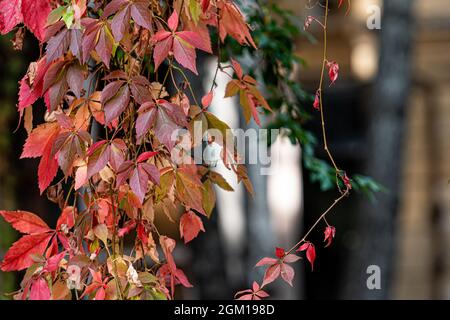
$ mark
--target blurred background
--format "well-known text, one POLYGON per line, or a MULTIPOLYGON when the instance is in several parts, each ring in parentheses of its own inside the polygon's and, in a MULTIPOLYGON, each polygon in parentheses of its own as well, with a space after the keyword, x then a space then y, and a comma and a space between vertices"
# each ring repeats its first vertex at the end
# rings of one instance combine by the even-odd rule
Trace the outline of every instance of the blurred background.
MULTIPOLYGON (((323 249, 323 226, 319 226, 309 239, 316 244, 317 257, 313 273, 305 259, 297 263, 294 289, 281 281, 276 282, 269 291, 274 299, 450 299, 450 82, 450 13, 448 0, 415 1, 411 0, 352 0, 350 10, 346 16, 347 0, 339 10, 338 1, 330 0, 330 14, 328 34, 328 59, 340 63, 339 79, 333 86, 324 88, 324 105, 329 137, 329 146, 341 168, 351 175, 356 173, 368 176, 383 186, 383 191, 368 195, 363 192, 355 192, 330 213, 328 221, 337 228, 336 239, 330 248, 323 249), (372 265, 379 266, 381 273, 381 288, 373 290, 367 288, 368 268, 372 265)), ((272 146, 273 159, 267 175, 260 175, 260 165, 249 165, 248 170, 255 189, 254 198, 234 183, 236 179, 224 168, 218 167, 235 189, 234 194, 217 189, 217 207, 211 219, 205 223, 206 231, 186 247, 180 243, 177 247, 176 257, 195 287, 182 292, 180 298, 203 299, 230 299, 236 291, 247 288, 253 280, 261 280, 263 271, 252 267, 263 256, 273 256, 275 246, 288 248, 298 241, 307 229, 338 195, 336 188, 327 188, 312 179, 303 159, 306 150, 280 136, 272 146)), ((27 133, 21 128, 13 133, 19 123, 16 109, 17 83, 26 71, 27 65, 39 56, 38 45, 28 36, 22 53, 13 52, 9 37, 0 37, 0 83, 0 209, 29 209, 49 221, 56 221, 57 206, 39 195, 36 176, 38 161, 18 159, 27 133)), ((291 10, 299 32, 294 41, 295 53, 305 61, 296 65, 292 80, 310 95, 317 89, 322 59, 322 29, 313 22, 307 33, 302 30, 307 15, 323 20, 323 1, 281 0, 275 3, 284 10, 291 10)), ((216 99, 212 106, 213 111, 233 128, 246 128, 236 101, 216 99)), ((211 83, 216 61, 202 55, 198 64, 202 70, 204 83, 197 81, 197 89, 202 90, 211 83)), ((1 220, 0 225, 0 259, 18 235, 1 220)), ((0 273, 0 292, 9 292, 18 288, 19 274, 0 273)), ((320 139, 319 115, 312 112, 312 102, 306 98, 303 107, 313 115, 305 126, 320 139)), ((178 237, 178 228, 161 218, 160 222, 169 236, 178 237)), ((228 79, 219 77, 216 96, 221 96, 228 79)), ((326 159, 319 139, 315 151, 318 158, 326 159)), ((259 65, 247 61, 247 67, 257 72, 259 65)), ((253 1, 243 1, 243 8, 256 6, 253 1)), ((273 120, 269 114, 264 120, 268 125, 273 120)))

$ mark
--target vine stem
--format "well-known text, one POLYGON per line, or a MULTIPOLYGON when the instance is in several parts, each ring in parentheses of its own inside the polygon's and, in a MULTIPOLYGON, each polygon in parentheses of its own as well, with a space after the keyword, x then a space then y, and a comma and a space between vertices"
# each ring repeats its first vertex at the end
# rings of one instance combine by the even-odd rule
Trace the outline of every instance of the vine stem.
POLYGON ((327 134, 326 129, 324 117, 323 104, 322 99, 323 101, 323 94, 322 96, 324 78, 325 70, 327 59, 327 34, 328 18, 329 4, 329 0, 326 0, 325 7, 325 14, 323 26, 323 58, 321 72, 319 87, 318 91, 319 93, 320 113, 321 123, 323 142, 323 146, 326 153, 333 166, 337 173, 341 173, 328 146, 327 134))
POLYGON ((326 215, 342 200, 349 194, 349 189, 346 189, 341 195, 339 198, 335 199, 333 203, 324 211, 316 221, 305 234, 304 237, 288 250, 286 251, 286 255, 287 255, 293 252, 301 243, 305 242, 310 233, 311 233, 322 219, 326 222, 326 215))
MULTIPOLYGON (((327 32, 328 22, 329 0, 326 0, 324 9, 325 13, 323 26, 323 46, 322 63, 319 87, 318 90, 319 95, 320 111, 321 124, 323 143, 323 147, 336 172, 336 181, 339 187, 338 177, 341 176, 341 172, 337 165, 331 152, 328 147, 327 134, 324 115, 322 97, 325 70, 327 61, 327 32)), ((342 201, 350 192, 350 187, 346 185, 343 191, 339 188, 340 196, 334 200, 332 204, 320 215, 312 226, 308 230, 302 238, 294 245, 290 249, 286 251, 284 257, 296 250, 302 243, 306 242, 307 238, 322 220, 329 226, 329 224, 326 217, 336 205, 342 201)), ((261 289, 266 285, 262 285, 260 289, 261 289)))

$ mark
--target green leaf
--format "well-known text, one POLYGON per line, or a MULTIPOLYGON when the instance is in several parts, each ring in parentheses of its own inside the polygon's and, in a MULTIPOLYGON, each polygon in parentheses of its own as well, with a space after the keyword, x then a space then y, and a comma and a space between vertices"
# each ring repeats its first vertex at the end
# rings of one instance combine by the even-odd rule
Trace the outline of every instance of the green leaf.
POLYGON ((72 26, 74 18, 74 11, 72 7, 67 7, 65 11, 62 16, 62 18, 66 25, 69 30, 71 26, 72 26))
POLYGON ((199 1, 195 0, 190 0, 189 3, 189 9, 191 17, 196 25, 197 25, 200 17, 201 11, 202 13, 201 7, 199 1))

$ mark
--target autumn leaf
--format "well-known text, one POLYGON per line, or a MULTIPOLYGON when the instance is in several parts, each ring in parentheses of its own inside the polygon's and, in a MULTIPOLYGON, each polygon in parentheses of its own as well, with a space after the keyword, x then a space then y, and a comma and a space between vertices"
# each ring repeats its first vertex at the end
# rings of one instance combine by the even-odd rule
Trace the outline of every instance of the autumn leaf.
POLYGON ((48 0, 22 0, 22 11, 24 23, 34 34, 40 41, 43 41, 45 37, 45 27, 47 22, 47 18, 51 10, 50 4, 48 0))
POLYGON ((338 77, 339 73, 339 64, 334 61, 330 61, 326 63, 329 70, 329 77, 331 81, 330 86, 334 84, 338 77))
POLYGON ((50 233, 42 233, 38 234, 25 235, 13 244, 5 255, 2 263, 1 264, 1 270, 6 272, 7 271, 13 271, 26 269, 34 263, 32 256, 34 254, 38 254, 42 255, 46 248, 48 243, 53 235, 50 233))
POLYGON ((314 245, 310 242, 306 242, 300 246, 297 250, 297 252, 300 251, 306 251, 306 256, 311 265, 311 270, 313 270, 315 258, 316 258, 316 253, 314 245))
POLYGON ((175 248, 176 244, 175 240, 172 239, 166 236, 160 236, 160 243, 167 262, 166 264, 159 268, 158 273, 163 279, 166 279, 166 276, 169 276, 169 282, 171 289, 173 299, 174 293, 175 284, 180 283, 186 287, 192 287, 186 276, 182 270, 177 268, 172 254, 175 248))
POLYGON ((203 183, 202 198, 203 208, 208 218, 210 218, 216 203, 216 194, 212 183, 210 179, 208 179, 203 183))
MULTIPOLYGON (((118 187, 125 183, 128 178, 130 187, 133 192, 137 197, 140 204, 142 205, 145 196, 148 190, 148 182, 151 181, 157 185, 160 183, 160 175, 159 171, 157 167, 146 162, 134 163, 131 161, 124 161, 119 168, 116 183, 118 187)), ((147 153, 143 158, 148 155, 147 153)))
POLYGON ((126 29, 130 27, 130 16, 136 24, 148 30, 152 30, 152 14, 148 6, 148 1, 144 0, 136 0, 132 1, 122 0, 113 0, 105 7, 103 16, 106 17, 115 14, 112 20, 111 25, 112 32, 116 41, 120 42, 124 36, 126 29))
POLYGON ((324 242, 327 242, 325 246, 326 247, 330 246, 335 236, 336 232, 336 230, 334 226, 328 226, 325 228, 324 235, 324 242))
POLYGON ((277 247, 275 253, 278 258, 281 259, 285 256, 285 250, 282 248, 277 247))
POLYGON ((213 91, 209 91, 201 100, 203 108, 206 109, 210 106, 214 96, 213 91))
POLYGON ((0 211, 0 215, 18 231, 22 233, 29 234, 38 234, 52 231, 48 226, 41 218, 34 214, 30 212, 24 211, 0 211))
POLYGON ((196 33, 192 31, 177 31, 179 23, 179 17, 177 12, 175 9, 168 20, 168 24, 170 31, 162 30, 158 31, 151 39, 155 42, 154 55, 155 69, 157 69, 167 56, 172 52, 176 61, 186 68, 197 74, 198 74, 196 67, 196 54, 195 50, 196 48, 212 54, 208 38, 208 42, 196 33))
POLYGON ((0 32, 2 35, 7 33, 11 31, 15 26, 23 21, 23 18, 21 10, 21 0, 0 0, 0 32))
POLYGON ((208 175, 208 178, 215 184, 222 189, 226 191, 234 191, 234 190, 226 180, 220 173, 212 171, 210 171, 208 175))
POLYGON ((144 103, 138 110, 138 116, 136 122, 136 139, 139 144, 141 144, 143 139, 150 129, 153 128, 156 136, 161 143, 167 146, 168 150, 172 150, 176 142, 172 138, 173 133, 179 128, 187 126, 186 116, 180 106, 170 103, 166 100, 160 99, 157 103, 149 102, 144 103))
POLYGON ((281 275, 282 279, 290 285, 292 286, 292 283, 295 273, 294 269, 288 264, 298 261, 301 258, 296 255, 288 253, 287 255, 283 248, 276 247, 275 254, 277 258, 265 257, 260 260, 254 267, 268 266, 265 272, 262 287, 274 281, 281 275))
POLYGON ((250 45, 256 49, 256 44, 254 43, 243 15, 234 3, 230 1, 219 1, 217 5, 220 12, 219 23, 219 33, 221 41, 224 42, 226 36, 229 35, 238 41, 242 45, 250 45))
POLYGON ((257 106, 260 106, 269 111, 272 111, 266 100, 257 88, 257 81, 253 78, 247 75, 243 75, 242 69, 240 65, 236 60, 232 60, 232 64, 238 78, 232 80, 227 84, 225 92, 225 98, 233 96, 239 94, 240 106, 241 104, 244 116, 247 123, 249 122, 252 117, 259 126, 261 126, 258 114, 257 106))
POLYGON ((108 22, 92 19, 88 21, 82 40, 82 62, 86 63, 91 56, 92 51, 96 50, 95 51, 98 55, 107 68, 109 68, 110 61, 113 48, 114 40, 110 27, 108 22))
POLYGON ((190 211, 182 215, 180 222, 180 237, 185 239, 184 240, 185 244, 191 241, 198 236, 199 232, 201 231, 205 232, 205 231, 201 218, 197 216, 194 212, 190 211))
POLYGON ((194 209, 202 214, 206 215, 202 203, 202 192, 203 186, 201 182, 196 173, 195 165, 185 165, 177 169, 176 176, 176 194, 179 200, 187 207, 194 209))
POLYGON ((57 159, 51 156, 53 144, 57 137, 60 131, 60 128, 57 123, 47 123, 39 126, 32 131, 25 143, 21 158, 29 158, 42 157, 39 164, 38 172, 39 188, 41 193, 47 188, 56 175, 58 167, 57 159))
POLYGON ((249 289, 240 291, 235 294, 235 298, 237 298, 237 300, 261 300, 262 298, 266 298, 270 296, 267 292, 263 291, 259 285, 255 280, 252 285, 252 289, 249 289))
POLYGON ((70 89, 79 99, 82 89, 81 84, 84 79, 83 69, 75 58, 68 60, 59 59, 52 63, 50 65, 44 77, 44 80, 42 92, 48 94, 49 102, 48 109, 51 111, 55 111, 67 93, 67 89, 70 89))
POLYGON ((38 278, 32 281, 30 291, 30 300, 50 300, 51 294, 51 293, 46 280, 42 277, 38 277, 38 278))
POLYGON ((36 37, 42 42, 45 38, 45 27, 47 22, 47 18, 51 10, 50 4, 48 0, 2 0, 0 3, 0 33, 5 34, 11 31, 19 23, 23 22, 27 28, 31 30, 36 37))
POLYGON ((315 98, 313 104, 314 109, 319 110, 320 110, 320 89, 318 89, 315 94, 315 98))
POLYGON ((62 211, 57 221, 57 225, 56 229, 59 230, 64 227, 64 228, 71 229, 75 224, 75 220, 77 216, 77 209, 71 206, 66 206, 62 211))
POLYGON ((44 77, 50 65, 47 63, 46 55, 36 62, 31 63, 27 73, 20 82, 18 110, 20 111, 32 105, 37 99, 43 95, 43 91, 44 77))
POLYGON ((281 265, 281 275, 282 279, 292 287, 293 285, 293 283, 292 283, 295 273, 294 269, 288 264, 284 263, 282 264, 281 265))
POLYGON ((101 97, 101 102, 104 107, 105 115, 105 123, 108 124, 120 116, 127 107, 130 101, 130 90, 128 85, 122 80, 118 80, 110 83, 103 89, 101 97))

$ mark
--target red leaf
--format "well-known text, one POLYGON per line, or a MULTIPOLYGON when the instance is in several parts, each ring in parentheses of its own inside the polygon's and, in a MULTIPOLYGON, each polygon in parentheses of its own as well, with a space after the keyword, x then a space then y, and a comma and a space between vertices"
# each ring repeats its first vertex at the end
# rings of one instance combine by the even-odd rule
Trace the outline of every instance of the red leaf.
POLYGON ((210 0, 201 0, 201 4, 203 13, 205 13, 209 7, 210 5, 210 0))
POLYGON ((171 30, 174 31, 178 28, 179 18, 177 13, 175 9, 172 14, 169 18, 168 21, 168 25, 171 30))
POLYGON ((242 45, 250 45, 256 48, 256 46, 252 38, 247 25, 243 16, 239 10, 233 2, 226 1, 222 1, 217 3, 221 15, 219 19, 220 20, 219 29, 219 33, 222 43, 227 35, 228 34, 234 38, 242 45))
POLYGON ((285 254, 285 250, 282 248, 277 247, 275 251, 276 256, 280 259, 282 259, 283 258, 285 254))
POLYGON ((155 166, 147 163, 140 163, 129 173, 130 177, 129 182, 131 189, 135 194, 139 200, 140 204, 142 204, 144 199, 147 192, 148 181, 151 180, 154 184, 159 184, 159 177, 160 179, 159 170, 155 166))
POLYGON ((157 39, 162 38, 156 44, 154 49, 154 53, 153 55, 155 66, 155 70, 157 70, 160 65, 165 59, 167 57, 173 46, 173 37, 171 37, 171 33, 166 31, 161 31, 163 32, 159 32, 155 35, 154 40, 157 39))
POLYGON ((339 66, 336 62, 332 61, 327 63, 327 67, 329 68, 329 77, 331 81, 331 82, 330 86, 334 84, 334 83, 337 79, 339 74, 339 66))
POLYGON ((290 286, 293 286, 292 282, 295 274, 295 273, 294 269, 289 265, 284 263, 282 264, 281 265, 281 276, 283 280, 287 282, 290 286))
POLYGON ((13 244, 7 252, 1 265, 1 270, 6 272, 7 271, 13 271, 22 270, 31 266, 34 262, 31 255, 36 254, 42 255, 46 248, 49 241, 53 235, 50 233, 44 233, 40 234, 26 235, 20 239, 13 244))
POLYGON ((143 162, 156 155, 157 153, 158 155, 158 152, 148 151, 149 152, 145 152, 139 155, 139 157, 137 159, 137 163, 143 162))
POLYGON ((57 270, 59 266, 60 261, 62 260, 67 253, 68 252, 64 251, 49 258, 48 258, 43 269, 43 271, 48 272, 53 272, 57 270))
POLYGON ((166 255, 167 264, 172 273, 173 272, 177 269, 176 268, 175 262, 173 258, 172 253, 175 248, 176 244, 175 240, 172 239, 166 236, 161 236, 160 239, 160 244, 164 253, 165 257, 166 255))
POLYGON ((205 109, 209 107, 210 106, 213 99, 213 91, 211 91, 203 97, 201 101, 203 106, 205 109))
POLYGON ((21 153, 21 158, 33 158, 43 156, 46 145, 50 143, 54 138, 54 134, 59 132, 59 128, 57 123, 46 123, 41 125, 40 125, 33 130, 28 137, 24 145, 22 155, 21 153))
POLYGON ((149 240, 149 234, 147 230, 146 232, 145 226, 141 223, 139 223, 137 227, 137 235, 139 239, 145 247, 147 247, 149 240))
POLYGON ((314 109, 319 110, 320 110, 320 89, 316 91, 315 97, 313 105, 314 109))
POLYGON ((136 221, 134 220, 130 220, 126 222, 123 227, 118 230, 118 236, 121 237, 122 237, 127 234, 136 227, 136 221))
POLYGON ((188 166, 186 165, 181 167, 177 170, 176 179, 176 194, 179 200, 186 206, 192 208, 201 213, 206 215, 205 210, 204 212, 202 201, 202 197, 203 185, 199 178, 197 174, 195 165, 193 166, 188 166))
POLYGON ((192 287, 194 286, 190 283, 185 274, 182 270, 177 268, 174 274, 174 275, 180 284, 188 288, 192 287))
POLYGON ((50 63, 64 55, 68 48, 70 43, 70 33, 68 29, 63 29, 63 30, 54 36, 49 39, 47 43, 46 50, 47 62, 50 63))
POLYGON ((101 171, 107 164, 109 160, 110 156, 110 147, 106 144, 107 140, 102 140, 92 145, 88 152, 89 156, 88 158, 87 171, 87 179, 91 178, 95 174, 101 171))
POLYGON ((23 21, 23 17, 21 11, 21 0, 0 0, 0 33, 5 34, 11 31, 15 26, 23 21))
POLYGON ((289 254, 284 257, 283 261, 287 263, 293 263, 301 259, 300 257, 294 254, 289 254))
POLYGON ((241 79, 243 78, 243 71, 241 65, 235 59, 231 58, 231 60, 233 67, 234 71, 235 71, 238 78, 241 79))
POLYGON ((148 30, 153 30, 151 25, 152 21, 152 14, 148 7, 148 3, 145 1, 134 1, 131 6, 131 15, 135 23, 140 26, 148 30))
POLYGON ((255 295, 261 298, 265 298, 269 297, 269 294, 266 292, 262 290, 259 290, 255 295))
POLYGON ((147 173, 139 166, 137 166, 132 172, 130 178, 130 184, 131 190, 135 193, 139 200, 142 205, 144 198, 147 191, 147 186, 149 178, 148 177, 147 173))
POLYGON ((327 226, 324 232, 324 242, 326 242, 328 243, 324 246, 326 247, 330 246, 334 237, 335 237, 336 231, 335 227, 333 226, 327 226))
POLYGON ((279 260, 274 258, 267 257, 263 258, 254 266, 257 267, 268 265, 273 265, 277 263, 278 263, 279 260))
POLYGON ((95 49, 98 54, 105 65, 109 68, 111 55, 112 54, 113 44, 113 40, 109 30, 105 25, 100 31, 97 44, 95 47, 95 49))
POLYGON ((106 295, 106 292, 104 287, 103 286, 101 287, 97 290, 95 297, 95 300, 104 300, 106 295))
POLYGON ((129 2, 126 0, 113 0, 109 2, 104 9, 103 15, 104 17, 108 17, 113 14, 120 10, 123 6, 124 6, 129 2))
POLYGON ((30 300, 50 300, 51 294, 51 293, 46 280, 44 278, 40 277, 38 278, 32 282, 30 292, 30 300))
POLYGON ((41 218, 34 214, 30 212, 24 211, 0 211, 0 215, 17 230, 22 233, 29 234, 36 234, 43 233, 51 231, 51 230, 48 226, 41 218))
POLYGON ((38 169, 38 178, 40 193, 42 194, 44 191, 50 184, 56 175, 58 170, 58 163, 56 159, 52 155, 52 150, 53 144, 59 132, 55 132, 51 137, 44 149, 43 153, 38 169))
POLYGON ((209 38, 208 41, 207 41, 201 37, 198 33, 191 31, 180 31, 182 32, 177 32, 176 35, 194 47, 209 53, 212 53, 211 47, 209 42, 209 38))
POLYGON ((57 221, 57 228, 55 229, 60 230, 62 226, 63 225, 64 225, 69 229, 70 229, 74 226, 77 213, 75 208, 71 206, 68 206, 62 210, 61 214, 57 221))
POLYGON ((315 257, 316 259, 316 254, 314 245, 310 242, 306 242, 296 251, 305 251, 306 249, 306 256, 311 265, 312 271, 313 269, 314 263, 315 257))
POLYGON ((48 0, 22 0, 22 11, 24 23, 34 34, 41 42, 45 40, 45 27, 47 22, 47 18, 51 10, 50 4, 48 0))
POLYGON ((114 38, 117 42, 121 41, 129 24, 130 17, 131 13, 130 7, 128 6, 122 10, 114 16, 111 23, 111 27, 114 38))
POLYGON ((345 186, 348 190, 351 190, 352 188, 351 180, 350 179, 347 175, 348 174, 344 174, 344 176, 341 176, 341 178, 345 186))
POLYGON ((263 287, 268 284, 274 281, 280 276, 281 270, 281 266, 280 264, 277 264, 273 265, 268 268, 267 269, 264 275, 263 282, 261 287, 263 287))
POLYGON ((198 75, 196 67, 196 54, 195 49, 192 45, 180 38, 176 37, 173 40, 173 51, 175 59, 179 63, 184 67, 190 70, 195 74, 198 75))
POLYGON ((201 218, 191 211, 190 211, 182 215, 180 222, 180 237, 185 239, 184 240, 185 244, 191 241, 198 236, 199 232, 201 231, 205 232, 205 231, 201 218))
POLYGON ((130 100, 130 91, 128 85, 123 85, 122 87, 123 81, 117 81, 111 83, 103 89, 101 99, 104 106, 105 114, 105 120, 106 124, 110 123, 121 115, 128 105, 130 100), (108 98, 111 90, 114 94, 111 98, 108 98))
POLYGON ((44 77, 50 65, 47 63, 46 55, 37 62, 32 64, 37 69, 32 72, 34 78, 32 82, 32 86, 30 88, 30 77, 28 73, 24 76, 20 83, 19 97, 18 110, 20 111, 33 104, 38 98, 42 96, 43 90, 44 77))

